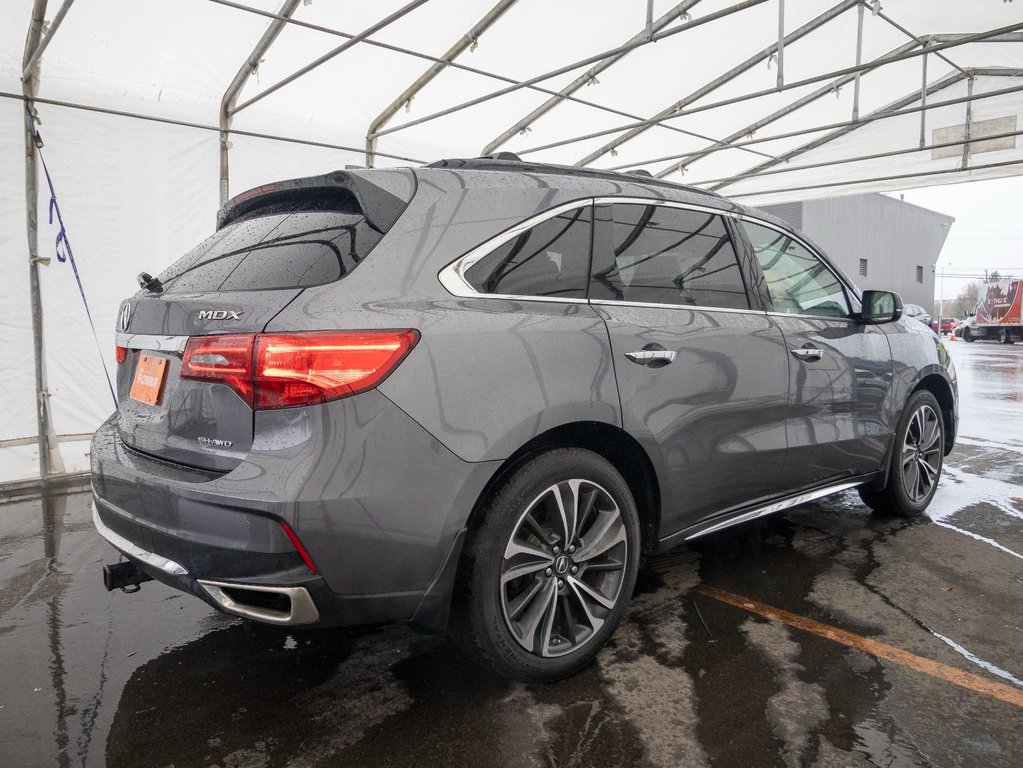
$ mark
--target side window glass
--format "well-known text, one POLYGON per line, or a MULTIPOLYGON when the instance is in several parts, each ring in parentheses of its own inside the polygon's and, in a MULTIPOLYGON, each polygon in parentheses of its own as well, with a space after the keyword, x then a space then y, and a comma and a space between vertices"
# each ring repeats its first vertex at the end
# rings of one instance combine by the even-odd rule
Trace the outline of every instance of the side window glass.
POLYGON ((838 317, 849 317, 850 311, 844 288, 840 281, 818 257, 785 233, 760 225, 744 222, 743 224, 765 277, 767 286, 775 311, 786 313, 838 317))
MULTIPOLYGON (((597 215, 601 222, 601 237, 610 237, 610 254, 605 264, 595 267, 590 298, 606 298, 642 303, 748 309, 749 305, 738 262, 723 220, 719 215, 658 205, 624 204, 601 206, 597 215)), ((608 249, 608 243, 602 243, 602 249, 608 249)))
POLYGON ((591 205, 566 212, 540 223, 503 244, 471 266, 464 274, 465 278, 478 293, 532 296, 548 296, 554 298, 585 298, 589 265, 591 238, 591 205))

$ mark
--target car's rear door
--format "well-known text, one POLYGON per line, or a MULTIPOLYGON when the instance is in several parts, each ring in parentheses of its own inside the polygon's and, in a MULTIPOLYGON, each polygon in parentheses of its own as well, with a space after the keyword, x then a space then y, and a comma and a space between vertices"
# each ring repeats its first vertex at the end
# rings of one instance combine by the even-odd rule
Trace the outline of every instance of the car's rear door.
POLYGON ((788 363, 781 333, 765 312, 750 307, 746 283, 725 221, 717 210, 635 200, 596 205, 590 304, 606 319, 620 395, 624 429, 639 440, 654 463, 660 482, 663 537, 708 518, 784 491, 780 472, 786 460, 785 425, 788 363))
POLYGON ((893 369, 888 339, 880 327, 863 324, 858 318, 858 299, 833 268, 806 243, 781 227, 744 218, 738 225, 744 236, 740 247, 751 251, 764 279, 757 286, 771 307, 770 316, 782 333, 789 357, 789 394, 786 427, 789 456, 787 473, 791 485, 803 488, 874 471, 881 466, 894 426, 891 422, 893 369))

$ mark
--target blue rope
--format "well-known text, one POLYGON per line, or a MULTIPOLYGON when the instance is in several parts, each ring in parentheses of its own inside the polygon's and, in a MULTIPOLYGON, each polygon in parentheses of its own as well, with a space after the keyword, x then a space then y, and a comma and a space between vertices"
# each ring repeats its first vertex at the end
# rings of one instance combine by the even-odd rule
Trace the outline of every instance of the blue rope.
POLYGON ((41 161, 50 193, 49 212, 49 222, 52 226, 55 214, 59 228, 55 242, 55 254, 59 263, 69 262, 71 266, 87 316, 111 397, 116 410, 118 404, 115 389, 108 369, 103 351, 90 310, 78 268, 63 220, 55 189, 42 152, 43 141, 35 126, 35 121, 31 110, 26 104, 26 111, 28 126, 41 161))

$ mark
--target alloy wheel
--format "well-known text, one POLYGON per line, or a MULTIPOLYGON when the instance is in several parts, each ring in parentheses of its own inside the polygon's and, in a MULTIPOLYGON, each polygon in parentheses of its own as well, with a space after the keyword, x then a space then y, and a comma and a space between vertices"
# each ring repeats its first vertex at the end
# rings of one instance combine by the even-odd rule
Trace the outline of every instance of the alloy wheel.
POLYGON ((941 432, 938 420, 939 416, 931 406, 926 404, 919 407, 912 416, 907 427, 902 452, 902 472, 904 487, 909 497, 915 504, 927 498, 938 481, 941 464, 941 432))
POLYGON ((543 657, 558 657, 576 651, 594 637, 618 602, 625 575, 628 552, 626 527, 619 506, 604 488, 588 480, 568 479, 550 486, 535 498, 518 520, 504 552, 500 578, 501 605, 505 622, 518 644, 528 652, 543 657))

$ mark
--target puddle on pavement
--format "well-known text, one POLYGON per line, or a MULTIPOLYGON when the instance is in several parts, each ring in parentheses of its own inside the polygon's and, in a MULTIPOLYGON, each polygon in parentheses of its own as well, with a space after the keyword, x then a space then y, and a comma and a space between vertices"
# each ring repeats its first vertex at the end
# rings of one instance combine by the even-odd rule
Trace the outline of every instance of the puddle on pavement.
MULTIPOLYGON (((920 682, 867 656, 699 595, 688 588, 702 582, 871 637, 897 630, 912 639, 930 629, 876 583, 906 539, 921 547, 937 540, 928 528, 955 542, 957 535, 921 521, 872 519, 852 493, 708 537, 648 563, 641 573, 629 618, 591 668, 556 686, 527 686, 499 680, 463 656, 448 640, 423 637, 402 626, 302 631, 254 626, 224 616, 161 585, 146 584, 139 596, 105 593, 99 583, 99 566, 112 555, 91 529, 87 495, 79 494, 5 512, 6 527, 0 538, 0 654, 6 670, 0 717, 14 764, 142 766, 405 765, 589 766, 622 765, 926 765, 943 756, 971 755, 971 766, 1004 765, 1005 756, 1023 748, 1016 712, 935 683, 927 688, 936 705, 914 703, 920 682), (949 728, 948 708, 973 721, 993 723, 984 731, 949 728)), ((980 505, 971 524, 998 526, 1000 518, 980 505)), ((1017 573, 1004 578, 1018 594, 1017 573)))

